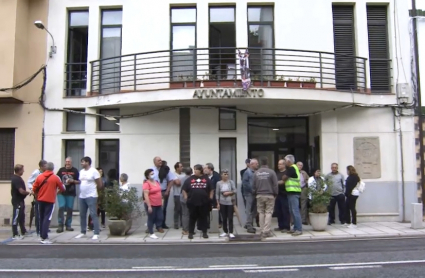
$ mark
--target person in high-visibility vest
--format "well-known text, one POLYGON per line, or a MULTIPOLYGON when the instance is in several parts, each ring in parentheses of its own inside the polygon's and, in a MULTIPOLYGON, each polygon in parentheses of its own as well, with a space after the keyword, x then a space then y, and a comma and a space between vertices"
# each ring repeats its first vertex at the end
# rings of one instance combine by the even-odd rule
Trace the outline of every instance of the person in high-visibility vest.
POLYGON ((287 193, 290 213, 294 222, 294 227, 288 233, 292 234, 293 236, 297 236, 302 234, 302 224, 300 211, 299 207, 300 203, 301 188, 300 179, 300 172, 295 162, 295 157, 290 154, 285 157, 285 161, 287 168, 286 172, 282 179, 285 183, 285 186, 287 193))

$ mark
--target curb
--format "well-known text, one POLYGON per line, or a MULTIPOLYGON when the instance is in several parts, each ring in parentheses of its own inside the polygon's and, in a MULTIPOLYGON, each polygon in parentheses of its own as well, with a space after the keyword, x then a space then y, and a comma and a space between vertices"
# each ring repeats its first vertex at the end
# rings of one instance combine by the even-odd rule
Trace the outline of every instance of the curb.
MULTIPOLYGON (((76 246, 97 245, 194 245, 203 244, 201 245, 226 244, 237 244, 280 243, 326 242, 339 241, 358 241, 362 240, 366 241, 375 239, 376 240, 412 239, 424 239, 425 235, 405 235, 397 234, 375 235, 366 234, 366 235, 338 236, 325 236, 318 238, 314 238, 309 236, 293 238, 268 238, 257 241, 245 241, 224 239, 210 240, 204 240, 200 239, 188 241, 178 240, 145 241, 108 240, 104 241, 94 242, 89 241, 85 242, 74 242, 70 241, 64 242, 55 242, 53 239, 53 245, 72 245, 76 246)), ((25 243, 17 241, 7 240, 7 243, 0 243, 6 245, 18 245, 33 246, 31 245, 39 246, 40 242, 25 242, 25 243)))

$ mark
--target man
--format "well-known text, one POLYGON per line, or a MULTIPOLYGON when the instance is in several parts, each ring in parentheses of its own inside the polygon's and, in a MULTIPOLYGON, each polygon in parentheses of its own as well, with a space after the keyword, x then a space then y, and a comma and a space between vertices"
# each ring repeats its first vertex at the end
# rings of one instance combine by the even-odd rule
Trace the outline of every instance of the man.
POLYGON ((309 177, 307 173, 303 170, 303 163, 299 161, 299 162, 296 163, 298 168, 300 172, 300 182, 302 191, 301 194, 300 198, 301 206, 301 210, 302 224, 304 225, 308 225, 308 203, 309 199, 308 192, 308 181, 309 177))
MULTIPOLYGON (((181 203, 182 213, 182 235, 188 235, 189 233, 189 218, 190 218, 189 214, 189 210, 186 203, 186 198, 185 200, 183 190, 181 190, 180 203, 181 203)), ((184 169, 185 176, 180 180, 181 184, 181 188, 183 186, 185 182, 193 173, 192 168, 188 167, 184 169)))
POLYGON ((12 239, 23 239, 25 234, 27 233, 25 226, 25 204, 24 200, 30 193, 26 191, 25 181, 21 178, 24 172, 24 166, 20 164, 16 164, 14 168, 14 174, 11 178, 11 199, 13 210, 12 230, 13 236, 12 234, 12 239), (18 224, 20 227, 21 235, 18 234, 18 224))
MULTIPOLYGON (((163 160, 159 157, 155 157, 153 160, 154 166, 151 168, 154 172, 154 179, 160 183, 163 201, 163 223, 162 228, 165 229, 169 229, 169 228, 166 224, 166 217, 168 202, 170 192, 176 178, 171 172, 168 172, 165 177, 161 182, 159 175, 160 170, 163 165, 163 160)), ((165 164, 164 167, 166 166, 165 164)))
POLYGON ((72 217, 75 195, 76 197, 76 185, 80 183, 79 178, 79 172, 76 168, 72 166, 72 157, 67 157, 65 161, 65 166, 58 170, 57 175, 61 180, 66 189, 63 193, 58 193, 57 197, 59 209, 58 214, 58 224, 59 226, 56 232, 61 234, 64 230, 64 223, 66 227, 66 231, 75 231, 71 226, 72 222, 72 217), (66 210, 66 219, 64 222, 64 213, 66 210))
MULTIPOLYGON (((243 180, 243 176, 246 170, 249 169, 250 165, 250 161, 251 161, 249 158, 245 160, 246 168, 242 169, 240 172, 241 180, 243 180)), ((241 193, 243 198, 244 205, 246 208, 246 201, 245 196, 243 190, 243 186, 241 189, 241 193)))
POLYGON ((129 191, 130 187, 129 188, 130 184, 128 182, 128 175, 126 173, 122 173, 120 176, 119 181, 120 179, 120 189, 124 191, 129 191))
POLYGON ((40 228, 41 244, 49 244, 53 243, 48 239, 48 233, 51 219, 53 212, 56 199, 57 191, 64 192, 66 189, 65 185, 62 183, 58 176, 53 173, 54 168, 54 164, 49 161, 46 165, 46 171, 45 171, 39 175, 33 185, 33 190, 37 197, 37 201, 39 205, 40 223, 40 228))
POLYGON ((253 193, 256 197, 257 201, 257 209, 259 216, 260 220, 261 238, 272 237, 271 228, 271 223, 273 211, 274 209, 275 199, 278 194, 278 183, 276 173, 268 167, 268 161, 267 157, 260 158, 260 168, 254 173, 253 180, 253 193))
POLYGON ((342 225, 345 224, 345 196, 344 175, 338 172, 338 163, 331 163, 331 172, 325 178, 325 183, 331 186, 332 190, 332 197, 330 201, 329 208, 329 216, 328 225, 335 224, 335 205, 338 204, 339 215, 339 219, 342 225))
POLYGON ((255 233, 256 229, 253 226, 253 219, 256 218, 257 213, 256 200, 253 194, 253 177, 254 173, 258 168, 258 162, 255 158, 250 161, 250 166, 244 173, 242 181, 242 188, 246 202, 245 211, 247 220, 245 226, 244 226, 248 233, 255 233))
POLYGON ((278 161, 278 173, 277 171, 278 187, 279 189, 275 204, 275 208, 277 215, 278 223, 278 227, 273 230, 280 231, 284 234, 290 230, 290 216, 288 200, 287 194, 284 181, 282 179, 286 171, 285 161, 283 159, 278 161))
POLYGON ((301 193, 300 174, 301 175, 298 168, 295 164, 295 157, 289 154, 285 157, 286 167, 286 171, 282 179, 285 183, 285 186, 287 193, 290 213, 294 222, 294 228, 287 232, 295 236, 302 235, 302 224, 299 206, 301 206, 299 202, 301 193))
POLYGON ((97 214, 98 193, 98 189, 102 189, 103 187, 99 172, 91 166, 92 161, 90 157, 82 157, 81 162, 82 170, 80 171, 79 178, 81 182, 80 185, 80 193, 79 197, 80 211, 80 219, 81 233, 74 238, 78 239, 82 238, 86 236, 87 226, 87 211, 88 209, 93 222, 94 230, 94 234, 91 240, 98 240, 100 231, 99 222, 97 214))
MULTIPOLYGON (((208 176, 208 177, 211 181, 212 188, 213 192, 213 197, 211 205, 211 209, 213 208, 217 208, 217 204, 215 192, 216 188, 217 182, 221 180, 221 177, 219 173, 214 170, 215 169, 212 163, 206 163, 203 167, 203 173, 208 176)), ((221 228, 222 220, 220 213, 219 216, 219 228, 221 228)), ((208 214, 208 222, 207 220, 208 226, 208 230, 210 227, 210 214, 208 214)))
POLYGON ((183 180, 186 178, 186 174, 183 171, 183 167, 182 163, 178 162, 174 165, 175 173, 175 177, 177 178, 174 183, 173 189, 174 205, 174 228, 178 230, 180 226, 184 226, 182 224, 182 208, 180 199, 181 193, 181 185, 183 184, 183 180))
MULTIPOLYGON (((32 194, 32 190, 33 184, 38 176, 46 170, 47 161, 43 160, 40 160, 38 166, 39 164, 39 169, 34 170, 27 182, 28 184, 28 188, 32 194)), ((34 204, 35 220, 36 231, 37 237, 40 237, 40 230, 39 211, 38 204, 36 199, 34 195, 34 201, 33 199, 34 204)))

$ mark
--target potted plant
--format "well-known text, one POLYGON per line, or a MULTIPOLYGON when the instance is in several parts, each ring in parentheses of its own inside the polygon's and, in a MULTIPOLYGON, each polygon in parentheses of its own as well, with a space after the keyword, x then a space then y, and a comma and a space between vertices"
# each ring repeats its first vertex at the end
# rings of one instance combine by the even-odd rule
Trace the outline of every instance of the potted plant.
POLYGON ((309 214, 310 223, 314 231, 323 231, 327 228, 328 218, 328 206, 330 201, 332 197, 331 192, 331 185, 326 183, 322 177, 323 182, 323 186, 319 189, 313 186, 308 187, 309 196, 311 197, 310 201, 310 205, 309 214))
POLYGON ((270 86, 273 87, 285 87, 285 83, 284 76, 276 76, 275 80, 271 80, 270 82, 270 86))
POLYGON ((217 82, 218 81, 214 80, 213 74, 212 76, 209 72, 205 72, 205 73, 203 77, 203 81, 200 81, 203 83, 203 87, 217 87, 217 82))
POLYGON ((301 82, 299 77, 297 80, 294 80, 290 78, 289 77, 286 81, 286 87, 289 88, 300 88, 301 86, 301 82))
POLYGON ((192 75, 191 76, 187 76, 185 79, 185 87, 188 88, 199 88, 200 86, 201 81, 196 77, 192 75))
POLYGON ((117 236, 122 236, 126 235, 131 228, 132 224, 132 220, 142 215, 142 211, 140 208, 141 204, 138 197, 136 188, 131 188, 127 191, 120 189, 118 184, 112 187, 105 189, 105 210, 108 217, 108 224, 110 235, 117 236))
POLYGON ((180 75, 179 75, 176 81, 170 81, 170 89, 174 89, 183 88, 185 87, 185 80, 184 76, 180 75))
POLYGON ((302 84, 302 88, 316 88, 316 83, 315 78, 309 78, 311 79, 307 79, 303 80, 302 84))

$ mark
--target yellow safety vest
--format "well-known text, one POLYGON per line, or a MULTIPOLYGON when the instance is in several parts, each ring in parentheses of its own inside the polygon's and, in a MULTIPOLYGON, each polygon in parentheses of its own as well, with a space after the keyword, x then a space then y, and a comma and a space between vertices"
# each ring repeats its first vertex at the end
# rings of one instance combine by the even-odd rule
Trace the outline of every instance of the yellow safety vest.
POLYGON ((297 178, 289 178, 285 183, 285 187, 287 192, 290 193, 294 193, 301 192, 300 176, 300 172, 298 168, 294 163, 291 167, 293 167, 295 170, 297 174, 297 178))

